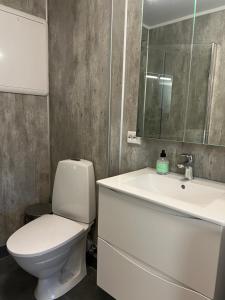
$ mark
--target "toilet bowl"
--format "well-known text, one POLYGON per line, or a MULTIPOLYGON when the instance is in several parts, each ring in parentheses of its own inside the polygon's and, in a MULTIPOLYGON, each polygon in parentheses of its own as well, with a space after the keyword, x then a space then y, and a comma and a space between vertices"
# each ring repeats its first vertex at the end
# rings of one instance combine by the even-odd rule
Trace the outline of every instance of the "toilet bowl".
POLYGON ((93 167, 92 163, 85 161, 75 161, 67 160, 59 163, 56 174, 53 192, 53 215, 45 215, 29 223, 21 228, 12 235, 7 242, 7 248, 18 264, 27 272, 38 278, 38 283, 35 292, 35 299, 42 300, 55 299, 63 295, 81 281, 86 276, 86 242, 88 233, 95 217, 95 184, 93 167))

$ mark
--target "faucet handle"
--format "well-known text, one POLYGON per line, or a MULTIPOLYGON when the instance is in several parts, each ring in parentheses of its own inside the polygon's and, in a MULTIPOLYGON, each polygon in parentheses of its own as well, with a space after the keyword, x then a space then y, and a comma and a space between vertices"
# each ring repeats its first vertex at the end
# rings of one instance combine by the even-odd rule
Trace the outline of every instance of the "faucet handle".
POLYGON ((185 157, 187 161, 187 162, 191 164, 193 161, 193 155, 188 153, 182 153, 184 154, 180 154, 180 156, 185 157))

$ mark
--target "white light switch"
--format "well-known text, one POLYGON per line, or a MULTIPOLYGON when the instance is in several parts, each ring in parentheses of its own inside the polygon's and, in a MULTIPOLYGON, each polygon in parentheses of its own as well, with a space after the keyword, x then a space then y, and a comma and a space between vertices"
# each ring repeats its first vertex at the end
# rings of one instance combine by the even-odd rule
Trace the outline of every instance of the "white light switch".
POLYGON ((141 144, 141 138, 136 136, 136 132, 134 131, 128 131, 127 139, 127 143, 132 144, 142 145, 141 144))

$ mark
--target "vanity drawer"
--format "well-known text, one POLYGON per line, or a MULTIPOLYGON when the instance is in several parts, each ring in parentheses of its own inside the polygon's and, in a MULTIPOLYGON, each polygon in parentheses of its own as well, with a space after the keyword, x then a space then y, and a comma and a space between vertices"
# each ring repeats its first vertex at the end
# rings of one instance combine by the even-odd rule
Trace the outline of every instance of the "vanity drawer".
POLYGON ((162 278, 155 274, 149 269, 112 246, 100 239, 98 239, 98 269, 97 282, 99 286, 111 295, 118 300, 192 300, 209 300, 208 298, 186 288, 162 278))
POLYGON ((165 208, 160 207, 139 199, 101 187, 99 201, 99 237, 108 242, 117 248, 122 250, 146 264, 186 286, 212 299, 214 298, 219 258, 222 233, 222 227, 218 226, 214 224, 190 217, 165 208))

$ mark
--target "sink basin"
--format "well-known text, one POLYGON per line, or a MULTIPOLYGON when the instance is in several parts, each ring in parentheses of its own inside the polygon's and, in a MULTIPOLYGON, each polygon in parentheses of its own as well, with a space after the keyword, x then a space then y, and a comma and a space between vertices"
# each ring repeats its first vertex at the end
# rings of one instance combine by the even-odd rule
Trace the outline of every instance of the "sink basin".
POLYGON ((109 188, 115 191, 121 192, 164 207, 172 209, 178 212, 182 213, 218 224, 225 226, 225 184, 224 184, 202 179, 195 179, 192 181, 185 181, 183 176, 173 173, 166 175, 158 175, 154 169, 148 168, 113 177, 98 181, 98 184, 103 187, 109 188))
POLYGON ((205 206, 209 205, 213 201, 214 201, 222 196, 225 197, 225 191, 214 187, 210 187, 198 181, 185 181, 175 175, 164 176, 156 174, 143 174, 133 179, 128 180, 124 182, 127 186, 151 193, 163 196, 172 198, 180 201, 184 201, 191 202, 195 205, 205 206))

